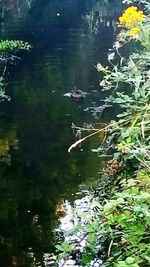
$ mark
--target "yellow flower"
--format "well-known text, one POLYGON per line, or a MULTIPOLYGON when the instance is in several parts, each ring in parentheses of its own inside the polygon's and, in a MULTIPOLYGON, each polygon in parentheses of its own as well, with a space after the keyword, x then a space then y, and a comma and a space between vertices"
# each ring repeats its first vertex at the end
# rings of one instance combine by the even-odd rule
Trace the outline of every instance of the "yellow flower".
POLYGON ((137 35, 140 31, 141 30, 137 27, 132 27, 134 28, 131 28, 129 32, 129 36, 133 37, 137 35))
POLYGON ((127 8, 119 19, 120 24, 124 26, 129 27, 129 28, 134 26, 138 23, 143 22, 144 18, 144 16, 143 11, 138 10, 137 7, 133 6, 132 6, 128 8, 127 8))

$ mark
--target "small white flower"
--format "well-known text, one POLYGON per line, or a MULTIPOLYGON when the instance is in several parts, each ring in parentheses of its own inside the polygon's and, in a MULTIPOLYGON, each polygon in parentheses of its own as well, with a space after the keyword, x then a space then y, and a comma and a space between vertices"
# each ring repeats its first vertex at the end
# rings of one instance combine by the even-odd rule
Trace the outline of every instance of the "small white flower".
POLYGON ((100 86, 104 87, 105 86, 107 85, 105 80, 103 80, 100 82, 100 86))
POLYGON ((129 0, 123 0, 122 3, 125 4, 130 4, 134 2, 135 1, 129 0))
POLYGON ((116 48, 117 49, 121 47, 121 45, 119 41, 116 41, 113 46, 113 48, 116 48))
POLYGON ((150 70, 148 70, 147 73, 147 77, 150 78, 150 70))
POLYGON ((104 68, 101 63, 98 63, 97 65, 97 69, 99 72, 103 70, 104 68))
POLYGON ((96 67, 99 73, 100 72, 107 72, 108 68, 109 67, 103 67, 101 63, 98 63, 96 67))
POLYGON ((108 61, 110 61, 114 59, 115 55, 115 53, 113 52, 109 54, 108 55, 108 61))

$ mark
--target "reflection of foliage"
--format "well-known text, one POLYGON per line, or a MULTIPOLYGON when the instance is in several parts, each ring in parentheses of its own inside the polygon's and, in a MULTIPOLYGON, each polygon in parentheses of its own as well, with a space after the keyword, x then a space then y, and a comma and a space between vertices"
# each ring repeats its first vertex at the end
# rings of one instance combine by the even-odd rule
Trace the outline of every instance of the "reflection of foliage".
POLYGON ((105 1, 95 1, 95 3, 92 8, 90 12, 84 16, 84 20, 85 20, 88 26, 89 30, 91 34, 97 34, 99 31, 99 27, 103 25, 108 26, 115 26, 115 17, 122 5, 121 0, 116 2, 114 1, 111 2, 107 0, 105 1))
MULTIPOLYGON (((2 193, 0 197, 3 204, 1 209, 5 214, 0 214, 0 233, 3 243, 1 244, 7 254, 7 260, 13 256, 14 263, 17 262, 16 257, 23 255, 20 261, 22 266, 27 266, 27 258, 31 258, 31 266, 35 265, 35 261, 44 265, 43 260, 43 252, 52 251, 53 235, 52 231, 58 214, 54 214, 56 206, 62 196, 68 199, 72 199, 74 193, 78 190, 78 186, 84 178, 92 176, 93 180, 95 175, 100 164, 98 159, 85 149, 81 152, 74 155, 68 156, 67 151, 68 143, 71 142, 71 134, 68 130, 72 121, 80 120, 82 113, 77 104, 70 101, 63 100, 62 93, 69 88, 71 83, 78 80, 74 73, 79 72, 78 66, 84 69, 81 59, 81 51, 76 39, 72 41, 72 36, 73 32, 70 27, 70 44, 74 43, 74 49, 66 49, 66 42, 64 47, 62 42, 58 42, 56 46, 62 48, 62 52, 57 53, 58 59, 49 49, 48 54, 41 46, 41 39, 40 42, 40 48, 36 53, 37 62, 28 61, 28 72, 22 67, 18 72, 17 78, 11 88, 14 96, 15 107, 14 111, 18 125, 20 150, 16 153, 12 154, 12 166, 3 173, 3 179, 0 184, 2 193), (42 59, 41 50, 43 49, 42 53, 47 53, 47 59, 42 59), (69 72, 71 68, 72 76, 71 82, 69 81, 70 77, 69 72), (72 57, 68 54, 72 52, 72 57), (65 57, 66 64, 63 62, 65 57), (68 112, 71 115, 67 117, 68 112)), ((41 31, 40 18, 42 21, 42 28, 47 18, 49 24, 55 25, 54 29, 63 27, 64 23, 59 24, 56 12, 59 7, 62 11, 66 5, 68 11, 69 5, 63 4, 71 1, 40 1, 45 12, 38 8, 39 13, 34 10, 32 17, 40 26, 38 29, 38 35, 41 31), (51 8, 45 8, 44 2, 48 2, 51 8), (37 21, 35 17, 39 18, 37 21)), ((70 24, 70 18, 72 14, 74 26, 74 14, 79 17, 80 13, 76 12, 74 6, 70 5, 69 12, 63 12, 59 19, 65 18, 65 23, 70 24)), ((78 30, 79 33, 77 37, 82 38, 82 31, 78 30)), ((88 1, 72 1, 82 4, 88 1)), ((70 26, 65 25, 67 34, 70 26)), ((30 28, 34 31, 36 27, 30 28)), ((89 64, 85 64, 86 69, 89 64)), ((84 56, 86 60, 86 52, 84 56)), ((17 1, 10 1, 13 3, 17 1)))
MULTIPOLYGON (((14 113, 17 120, 17 130, 19 137, 19 150, 11 154, 12 162, 11 166, 3 175, 3 194, 1 194, 1 203, 5 203, 2 209, 6 211, 6 217, 0 216, 0 225, 5 224, 7 229, 0 227, 0 234, 3 238, 3 242, 4 250, 8 253, 7 258, 17 256, 21 266, 27 266, 26 262, 30 259, 29 267, 37 262, 41 262, 44 266, 43 259, 44 252, 53 252, 54 248, 53 244, 54 240, 53 235, 53 229, 58 217, 64 215, 60 212, 59 205, 62 198, 73 199, 78 189, 78 185, 87 177, 96 173, 99 166, 99 161, 87 150, 75 155, 69 156, 67 152, 68 143, 71 142, 70 117, 66 116, 69 111, 73 118, 80 118, 81 111, 76 104, 63 98, 63 72, 59 63, 55 67, 47 66, 46 64, 42 67, 38 64, 31 65, 31 71, 25 72, 22 68, 17 77, 17 81, 11 86, 16 104, 14 113), (37 73, 37 66, 39 66, 38 72, 39 76, 36 75, 36 79, 33 79, 33 73, 37 73), (54 93, 50 92, 56 88, 60 89, 54 93), (92 166, 92 170, 89 169, 90 163, 92 166), (84 162, 82 158, 87 158, 84 162)), ((65 81, 67 80, 66 74, 65 81)))
POLYGON ((15 130, 11 130, 6 133, 5 134, 4 136, 0 138, 0 161, 5 163, 9 165, 10 165, 11 161, 10 149, 12 148, 14 149, 18 149, 18 141, 16 137, 16 132, 15 130))
POLYGON ((10 164, 10 158, 9 149, 9 145, 8 140, 2 140, 4 139, 1 140, 0 138, 0 161, 4 161, 5 163, 10 164))
POLYGON ((3 77, 0 77, 0 102, 4 100, 5 99, 9 100, 10 98, 6 95, 5 90, 5 86, 4 88, 5 82, 3 77))
POLYGON ((5 15, 5 13, 9 12, 9 14, 10 18, 13 14, 14 15, 18 18, 19 17, 23 17, 23 14, 25 17, 25 15, 29 9, 29 7, 30 9, 32 5, 34 1, 35 0, 20 0, 16 1, 10 0, 1 0, 2 13, 4 17, 5 15))

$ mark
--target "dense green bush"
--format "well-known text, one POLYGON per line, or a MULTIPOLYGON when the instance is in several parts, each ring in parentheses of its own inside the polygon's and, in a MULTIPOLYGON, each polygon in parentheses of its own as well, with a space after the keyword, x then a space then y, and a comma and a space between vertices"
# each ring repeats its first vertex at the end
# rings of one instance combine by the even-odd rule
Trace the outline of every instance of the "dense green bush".
POLYGON ((14 53, 18 51, 19 50, 27 50, 32 46, 27 42, 25 42, 21 40, 1 40, 0 43, 0 53, 12 52, 11 51, 14 53))

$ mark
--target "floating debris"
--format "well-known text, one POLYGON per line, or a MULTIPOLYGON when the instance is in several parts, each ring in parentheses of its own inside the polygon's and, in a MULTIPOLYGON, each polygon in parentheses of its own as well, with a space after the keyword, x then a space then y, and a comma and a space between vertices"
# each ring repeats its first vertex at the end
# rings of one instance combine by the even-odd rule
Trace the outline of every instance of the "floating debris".
POLYGON ((81 100, 82 100, 86 97, 87 93, 83 91, 78 89, 74 86, 71 90, 70 92, 64 94, 63 96, 67 97, 72 98, 78 101, 81 100))

